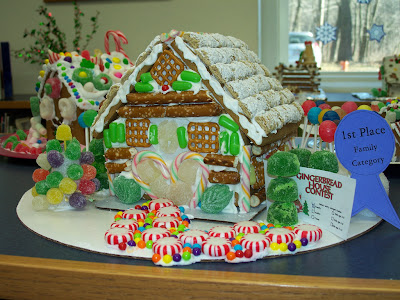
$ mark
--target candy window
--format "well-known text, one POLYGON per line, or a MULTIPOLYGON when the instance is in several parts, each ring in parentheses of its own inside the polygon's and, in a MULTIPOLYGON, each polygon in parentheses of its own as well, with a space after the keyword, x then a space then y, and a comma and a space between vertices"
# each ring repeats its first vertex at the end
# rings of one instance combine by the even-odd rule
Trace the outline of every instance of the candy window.
POLYGON ((164 50, 162 54, 160 55, 150 71, 152 77, 160 86, 167 85, 171 86, 172 82, 176 81, 180 73, 183 71, 184 67, 183 63, 169 50, 164 50))
POLYGON ((127 119, 126 122, 126 142, 128 146, 141 147, 150 147, 151 145, 148 138, 148 132, 150 124, 150 120, 146 119, 127 119))
POLYGON ((208 122, 200 123, 190 122, 187 127, 188 137, 188 146, 189 150, 196 152, 209 153, 218 153, 219 147, 219 143, 218 139, 220 126, 216 123, 208 122))

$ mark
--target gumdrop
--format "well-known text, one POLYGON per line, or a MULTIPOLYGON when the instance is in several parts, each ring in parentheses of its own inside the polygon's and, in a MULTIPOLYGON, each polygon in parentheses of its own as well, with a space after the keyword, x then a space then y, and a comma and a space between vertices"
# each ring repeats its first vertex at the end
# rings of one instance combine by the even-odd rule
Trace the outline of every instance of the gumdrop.
POLYGON ((79 209, 81 209, 85 207, 87 203, 86 197, 82 194, 78 192, 74 192, 69 198, 69 202, 70 206, 79 209))
POLYGON ((73 164, 69 166, 67 170, 67 176, 73 180, 79 180, 83 175, 83 170, 81 166, 77 164, 73 164))
POLYGON ((89 147, 89 151, 92 152, 95 157, 100 155, 103 156, 104 154, 104 149, 103 140, 101 139, 94 139, 90 142, 89 147))
POLYGON ((47 199, 50 204, 54 205, 58 204, 62 202, 64 196, 62 192, 59 188, 51 188, 47 191, 46 195, 47 199))
POLYGON ((272 179, 269 184, 267 190, 267 198, 274 201, 279 202, 292 202, 298 200, 298 188, 296 182, 291 178, 277 177, 279 178, 272 179))
POLYGON ((174 121, 170 121, 166 120, 162 122, 158 125, 159 130, 158 134, 159 140, 159 144, 160 148, 164 153, 171 154, 175 153, 179 146, 178 139, 176 134, 178 126, 176 122, 174 121))
POLYGON ((331 152, 326 150, 321 150, 323 151, 317 151, 310 156, 309 164, 309 168, 317 169, 326 171, 334 173, 336 173, 339 171, 339 167, 337 158, 335 154, 331 152))
POLYGON ((170 186, 170 189, 168 195, 170 200, 172 200, 176 206, 184 205, 188 205, 190 201, 193 197, 192 185, 182 181, 178 181, 178 182, 170 186))
POLYGON ((86 164, 91 165, 95 160, 95 158, 92 152, 82 152, 79 161, 81 165, 84 164, 86 164))
POLYGON ((33 197, 35 197, 39 195, 37 192, 36 188, 34 185, 32 189, 31 188, 31 193, 33 197))
POLYGON ((83 170, 83 174, 82 179, 90 180, 94 178, 95 178, 96 174, 96 168, 93 166, 86 164, 81 165, 81 166, 83 170))
POLYGON ((127 178, 121 175, 116 178, 113 181, 116 196, 117 196, 122 203, 127 204, 131 204, 136 202, 140 200, 141 198, 141 189, 134 179, 127 178))
POLYGON ((55 171, 51 173, 46 177, 46 181, 49 187, 51 188, 55 188, 59 187, 59 185, 62 179, 63 179, 63 175, 59 172, 57 171, 55 171))
POLYGON ((90 127, 92 124, 96 116, 97 116, 98 112, 94 110, 88 110, 84 112, 83 118, 83 122, 84 122, 86 126, 90 127))
POLYGON ((156 179, 161 176, 161 172, 157 167, 153 161, 149 159, 146 159, 138 164, 137 169, 138 174, 143 181, 147 183, 150 183, 156 179))
POLYGON ((107 168, 106 170, 104 163, 101 163, 95 162, 91 165, 95 167, 97 175, 98 174, 105 173, 107 172, 107 168))
POLYGON ((90 180, 93 182, 94 182, 95 186, 95 191, 99 191, 101 187, 101 184, 99 179, 98 178, 94 178, 90 180))
POLYGON ((298 222, 297 208, 294 202, 276 202, 272 203, 268 210, 267 215, 267 219, 268 223, 271 223, 275 225, 287 226, 291 226, 297 224, 298 222))
POLYGON ((47 179, 45 178, 49 175, 49 171, 47 170, 41 169, 37 169, 33 172, 32 177, 32 178, 34 182, 38 182, 47 179))
POLYGON ((178 171, 178 175, 179 179, 191 185, 194 185, 196 180, 198 168, 199 168, 199 164, 197 161, 193 160, 184 160, 180 165, 178 171))
POLYGON ((52 168, 56 168, 61 166, 64 162, 64 156, 59 152, 55 150, 50 150, 47 154, 47 159, 52 168))
POLYGON ((97 155, 99 156, 95 156, 94 161, 95 162, 103 164, 106 162, 105 157, 102 155, 97 155))
POLYGON ((62 148, 60 142, 58 140, 54 139, 53 140, 49 140, 46 144, 46 152, 50 152, 52 150, 59 151, 57 152, 62 152, 62 148))
POLYGON ((201 203, 201 209, 205 212, 214 214, 220 212, 228 205, 232 198, 234 193, 229 188, 227 185, 217 184, 206 189, 200 199, 201 203))
POLYGON ((16 131, 16 134, 19 138, 21 140, 25 140, 27 137, 27 135, 23 130, 19 129, 16 131))
POLYGON ((77 188, 77 185, 75 181, 69 178, 63 178, 60 183, 59 186, 60 190, 65 194, 71 194, 75 192, 77 188))
POLYGON ((89 180, 81 179, 78 186, 78 190, 84 195, 89 195, 94 193, 96 188, 95 183, 89 180))
POLYGON ((47 155, 46 153, 43 153, 39 154, 36 160, 36 162, 42 169, 49 170, 51 167, 47 159, 47 155))
POLYGON ((38 195, 32 199, 32 206, 35 211, 38 211, 47 210, 49 206, 49 203, 45 195, 38 195))
POLYGON ((308 167, 308 165, 309 159, 311 155, 311 151, 307 149, 300 148, 297 148, 290 150, 290 152, 295 154, 297 157, 299 161, 301 167, 308 167))
POLYGON ((35 184, 35 188, 37 193, 40 195, 46 195, 46 194, 50 188, 47 183, 46 180, 42 180, 44 181, 40 181, 35 184))
POLYGON ((294 176, 298 174, 300 170, 300 164, 298 159, 296 155, 292 153, 288 152, 278 151, 271 156, 268 160, 267 167, 267 172, 269 175, 276 176, 289 177, 294 176))
POLYGON ((169 186, 166 181, 162 176, 160 176, 148 184, 151 190, 157 197, 162 198, 168 198, 167 195, 169 190, 169 186))
POLYGON ((107 189, 109 188, 109 184, 108 177, 106 173, 101 173, 96 175, 96 180, 97 178, 100 182, 100 189, 107 189))
POLYGON ((56 139, 58 140, 65 141, 70 140, 72 139, 72 135, 70 126, 69 126, 65 124, 62 124, 58 126, 56 133, 56 139))
POLYGON ((72 160, 76 160, 80 159, 81 155, 81 149, 80 145, 79 145, 75 143, 69 143, 67 147, 66 148, 65 153, 65 157, 72 160))

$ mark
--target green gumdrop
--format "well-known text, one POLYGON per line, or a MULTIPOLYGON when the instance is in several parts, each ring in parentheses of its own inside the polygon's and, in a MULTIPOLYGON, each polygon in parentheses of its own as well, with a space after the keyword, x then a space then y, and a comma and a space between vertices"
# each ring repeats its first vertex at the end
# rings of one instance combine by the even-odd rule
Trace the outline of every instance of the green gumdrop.
POLYGON ((100 189, 109 189, 109 184, 108 177, 106 173, 98 173, 100 174, 96 174, 96 178, 100 181, 100 189))
POLYGON ((93 75, 91 70, 86 68, 82 68, 76 68, 73 73, 72 76, 73 81, 76 81, 84 85, 89 82, 92 82, 93 80, 93 75), (83 75, 84 73, 84 76, 80 76, 83 75))
POLYGON ((233 196, 233 191, 231 191, 227 185, 217 184, 206 189, 200 199, 201 203, 201 208, 204 212, 209 213, 213 213, 213 214, 221 212, 229 203, 233 196))
POLYGON ((334 173, 336 173, 339 171, 339 167, 337 158, 335 154, 331 152, 326 150, 321 150, 323 151, 317 151, 311 155, 309 162, 309 168, 317 169, 326 171, 334 173))
POLYGON ((379 95, 379 90, 377 88, 373 88, 371 89, 371 93, 374 97, 378 97, 379 95))
POLYGON ((19 129, 16 131, 16 133, 20 139, 21 140, 25 140, 27 137, 27 135, 23 130, 19 129))
POLYGON ((104 164, 106 160, 105 161, 105 157, 101 155, 102 156, 98 155, 100 156, 95 156, 95 157, 94 161, 100 163, 104 164))
POLYGON ((298 223, 298 220, 297 209, 294 203, 295 202, 276 202, 272 203, 268 210, 267 215, 267 222, 276 225, 286 226, 290 226, 294 225, 298 223))
POLYGON ((52 87, 50 83, 46 83, 44 86, 44 88, 46 95, 50 95, 52 92, 52 87))
POLYGON ((94 77, 93 82, 94 87, 98 90, 109 90, 111 87, 113 83, 112 79, 106 74, 105 73, 101 73, 94 77))
POLYGON ((147 83, 153 80, 152 76, 151 76, 150 72, 145 73, 141 74, 140 78, 142 83, 147 83))
POLYGON ((51 173, 46 177, 46 181, 49 187, 52 188, 58 188, 61 181, 64 177, 63 176, 60 172, 56 171, 55 171, 51 173))
POLYGON ((95 65, 94 63, 89 60, 85 59, 82 59, 82 62, 80 64, 81 67, 90 69, 94 69, 95 65))
POLYGON ((186 71, 182 71, 180 75, 182 80, 187 81, 196 82, 194 83, 200 82, 201 78, 202 77, 198 74, 194 72, 188 71, 184 70, 186 71))
POLYGON ((73 142, 68 144, 64 154, 66 158, 67 158, 71 160, 77 160, 80 158, 81 154, 81 146, 76 143, 73 142))
POLYGON ((32 116, 35 117, 40 116, 40 99, 37 97, 30 97, 30 105, 32 116))
POLYGON ((297 148, 290 150, 290 152, 295 154, 297 157, 299 161, 301 167, 308 167, 308 165, 309 159, 311 155, 311 151, 307 149, 297 148))
POLYGON ((122 203, 127 204, 131 204, 136 202, 140 200, 141 198, 141 189, 134 179, 129 179, 121 175, 116 178, 113 181, 115 193, 122 203))
POLYGON ((12 150, 14 150, 16 147, 20 142, 18 140, 11 142, 13 143, 11 149, 12 150))
POLYGON ((103 156, 104 154, 104 149, 103 140, 101 139, 94 139, 90 142, 89 147, 89 151, 93 153, 94 156, 99 156, 99 155, 103 156))
POLYGON ((47 182, 45 181, 47 180, 44 180, 37 182, 35 185, 36 190, 39 195, 46 195, 47 192, 50 188, 47 182))
POLYGON ((75 143, 80 146, 80 142, 74 137, 70 140, 65 141, 65 142, 67 146, 71 143, 75 143))
POLYGON ((9 137, 4 141, 4 146, 7 145, 8 142, 13 142, 18 141, 17 137, 13 135, 9 137))
POLYGON ((190 82, 182 81, 174 81, 172 84, 172 89, 176 91, 185 91, 190 89, 191 87, 192 89, 192 84, 190 82))
POLYGON ((289 177, 294 176, 298 174, 300 170, 300 163, 296 155, 292 153, 288 152, 279 151, 274 154, 268 159, 267 168, 267 172, 269 175, 276 176, 289 177))
POLYGON ((381 108, 386 106, 383 102, 379 102, 378 105, 379 109, 381 109, 381 108))
POLYGON ((46 144, 46 151, 47 153, 52 150, 55 150, 61 153, 62 153, 63 150, 59 141, 55 139, 51 140, 49 140, 46 144))
POLYGON ((153 90, 153 86, 151 84, 147 83, 137 82, 135 85, 135 90, 140 93, 151 92, 153 90))
POLYGON ((386 97, 387 95, 387 91, 386 90, 382 90, 381 93, 381 97, 386 97))
POLYGON ((104 173, 108 172, 107 171, 107 169, 105 167, 104 163, 95 162, 91 165, 94 166, 96 169, 97 174, 104 173))
POLYGON ((67 176, 73 180, 79 180, 83 175, 83 168, 78 164, 71 164, 67 169, 67 176))
POLYGON ((277 177, 279 178, 272 179, 269 184, 267 190, 267 198, 272 200, 276 202, 292 202, 298 200, 298 188, 296 182, 291 178, 277 177))
POLYGON ((98 113, 97 111, 93 110, 88 110, 84 112, 82 119, 86 126, 90 127, 93 123, 93 122, 96 117, 98 113))

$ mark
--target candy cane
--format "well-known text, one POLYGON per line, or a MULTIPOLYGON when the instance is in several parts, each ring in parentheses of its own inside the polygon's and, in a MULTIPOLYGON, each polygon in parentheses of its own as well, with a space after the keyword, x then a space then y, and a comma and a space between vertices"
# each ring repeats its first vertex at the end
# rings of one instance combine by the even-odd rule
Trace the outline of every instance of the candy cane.
POLYGON ((109 35, 112 35, 116 46, 116 51, 121 53, 127 58, 131 65, 133 65, 128 56, 123 49, 121 45, 121 40, 123 44, 128 44, 128 41, 124 34, 120 31, 116 30, 117 31, 111 30, 110 30, 106 32, 104 40, 104 44, 106 53, 110 55, 111 54, 109 50, 109 35))
POLYGON ((148 159, 150 159, 157 164, 160 168, 162 175, 165 179, 169 179, 170 177, 170 173, 168 168, 161 156, 154 152, 146 150, 144 150, 139 152, 134 156, 133 160, 132 169, 131 171, 133 176, 136 181, 143 189, 152 199, 157 199, 158 197, 153 193, 152 192, 149 185, 142 180, 139 175, 137 169, 138 164, 143 160, 148 159))
POLYGON ((199 154, 194 152, 188 151, 189 152, 184 152, 178 155, 175 159, 172 165, 171 176, 171 180, 173 184, 179 181, 178 172, 179 167, 182 162, 188 159, 193 159, 199 163, 202 171, 201 175, 201 179, 197 187, 192 200, 190 201, 189 206, 191 208, 196 208, 201 197, 208 183, 209 170, 207 166, 204 162, 203 156, 199 154))
POLYGON ((248 212, 249 212, 250 208, 250 196, 251 198, 250 189, 250 146, 243 146, 242 156, 241 171, 241 188, 243 192, 243 197, 239 200, 239 204, 241 211, 248 212))

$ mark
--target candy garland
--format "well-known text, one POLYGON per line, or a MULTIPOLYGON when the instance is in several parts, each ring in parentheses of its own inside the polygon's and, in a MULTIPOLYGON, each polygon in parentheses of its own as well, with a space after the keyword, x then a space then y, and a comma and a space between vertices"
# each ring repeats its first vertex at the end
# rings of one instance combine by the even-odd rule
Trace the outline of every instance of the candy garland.
POLYGON ((203 156, 199 154, 194 152, 188 151, 189 152, 184 152, 178 155, 175 159, 172 165, 171 175, 171 179, 172 183, 176 183, 179 179, 178 174, 179 167, 182 162, 188 159, 192 159, 196 161, 200 164, 201 170, 201 178, 193 197, 189 204, 189 207, 196 208, 203 193, 207 186, 208 182, 209 170, 207 166, 204 162, 203 156))
POLYGON ((116 46, 116 51, 121 53, 127 58, 131 65, 133 65, 128 56, 123 49, 121 45, 121 40, 123 44, 128 44, 128 41, 125 35, 120 31, 116 30, 117 31, 111 30, 110 30, 106 32, 104 39, 104 44, 106 53, 110 55, 111 54, 109 50, 109 35, 112 35, 116 46))
POLYGON ((242 149, 243 149, 242 153, 241 174, 241 188, 244 194, 242 198, 239 200, 239 204, 241 211, 247 212, 246 213, 250 211, 250 196, 251 198, 250 189, 250 146, 243 146, 242 149))
POLYGON ((160 36, 160 40, 163 42, 169 42, 175 39, 177 36, 182 37, 184 33, 184 31, 178 31, 173 29, 168 33, 162 33, 160 36))

